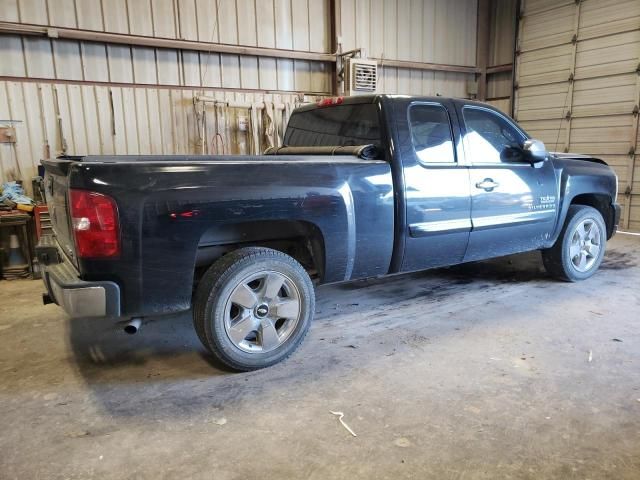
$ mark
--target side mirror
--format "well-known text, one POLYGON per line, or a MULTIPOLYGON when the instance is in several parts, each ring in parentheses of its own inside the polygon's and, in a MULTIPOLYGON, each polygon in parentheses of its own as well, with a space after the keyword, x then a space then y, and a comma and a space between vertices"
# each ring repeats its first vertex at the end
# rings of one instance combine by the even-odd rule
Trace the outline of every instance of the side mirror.
POLYGON ((526 158, 532 165, 545 161, 548 157, 548 152, 543 142, 539 140, 533 139, 529 139, 524 142, 523 146, 523 150, 526 158))

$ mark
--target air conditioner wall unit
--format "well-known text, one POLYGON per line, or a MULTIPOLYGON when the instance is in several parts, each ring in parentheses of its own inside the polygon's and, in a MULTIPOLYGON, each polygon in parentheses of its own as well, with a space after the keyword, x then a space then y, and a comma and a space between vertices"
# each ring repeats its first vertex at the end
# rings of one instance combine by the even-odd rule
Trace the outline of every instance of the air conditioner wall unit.
POLYGON ((369 94, 376 93, 377 89, 377 82, 378 78, 377 63, 375 60, 371 60, 359 58, 347 58, 345 65, 345 94, 349 96, 369 94))

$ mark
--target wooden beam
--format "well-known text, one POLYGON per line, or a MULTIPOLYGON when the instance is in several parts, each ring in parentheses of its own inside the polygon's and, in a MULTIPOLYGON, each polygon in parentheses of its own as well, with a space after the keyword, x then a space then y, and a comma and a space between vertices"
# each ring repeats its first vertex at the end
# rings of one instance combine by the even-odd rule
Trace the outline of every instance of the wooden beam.
POLYGON ((513 64, 505 64, 503 65, 491 66, 486 68, 486 74, 488 75, 505 72, 512 72, 513 68, 513 64))
POLYGON ((513 47, 513 61, 512 59, 513 68, 511 78, 511 117, 517 120, 517 107, 516 103, 520 100, 517 93, 517 82, 516 75, 518 74, 520 66, 520 50, 521 40, 524 23, 524 0, 516 0, 515 13, 512 18, 514 30, 513 47))
POLYGON ((580 26, 581 2, 576 2, 575 7, 573 31, 574 33, 572 45, 570 65, 570 71, 569 78, 566 80, 569 82, 567 95, 563 109, 566 107, 566 111, 562 113, 566 122, 566 133, 564 147, 563 151, 568 153, 570 148, 572 128, 573 108, 575 78, 575 73, 577 62, 577 48, 580 26))
POLYGON ((51 28, 44 26, 32 25, 9 22, 0 22, 0 33, 10 34, 44 36, 74 40, 150 47, 199 51, 264 57, 283 58, 327 62, 336 62, 335 55, 328 53, 321 53, 282 49, 246 46, 204 42, 172 39, 124 34, 100 32, 95 31, 65 28, 51 28))
POLYGON ((99 81, 75 80, 48 78, 43 78, 19 76, 0 76, 0 81, 15 82, 25 82, 41 84, 52 84, 83 85, 109 87, 131 88, 169 90, 202 91, 242 92, 258 94, 302 95, 317 96, 329 96, 332 92, 319 92, 295 90, 259 89, 236 87, 223 87, 201 86, 166 84, 138 84, 117 82, 99 81))
MULTIPOLYGON (((341 35, 341 9, 340 0, 330 0, 329 3, 330 38, 330 50, 333 52, 338 52, 338 39, 341 35)), ((331 70, 332 94, 337 96, 339 93, 339 85, 338 72, 337 57, 335 62, 331 64, 331 70)))
POLYGON ((476 64, 479 70, 479 75, 477 76, 478 88, 477 98, 481 101, 487 100, 487 68, 489 61, 489 54, 491 10, 491 0, 478 0, 477 7, 477 30, 476 53, 476 64))
POLYGON ((479 68, 472 66, 452 65, 409 61, 373 58, 371 60, 376 60, 380 66, 384 66, 401 68, 423 70, 438 71, 455 72, 473 74, 479 73, 479 68))
MULTIPOLYGON (((624 196, 624 203, 622 217, 622 226, 629 231, 630 227, 632 202, 634 196, 639 194, 633 191, 634 179, 636 167, 636 157, 639 152, 638 135, 640 127, 640 115, 638 111, 640 108, 640 75, 636 75, 635 97, 634 114, 632 124, 630 139, 630 147, 628 152, 628 156, 626 180, 626 185, 620 185, 618 195, 619 198, 624 196)), ((640 61, 640 57, 637 59, 640 61)))
MULTIPOLYGON (((199 51, 265 57, 284 58, 336 63, 337 59, 335 54, 329 53, 321 53, 282 49, 245 46, 162 38, 65 28, 51 28, 43 26, 10 22, 0 22, 0 34, 5 34, 41 36, 91 42, 110 43, 149 47, 199 51)), ((422 70, 466 73, 473 74, 480 73, 479 69, 474 66, 455 65, 372 58, 382 66, 422 70)), ((336 13, 334 22, 339 21, 339 2, 336 2, 336 13)), ((339 25, 336 25, 336 34, 339 35, 339 25)))

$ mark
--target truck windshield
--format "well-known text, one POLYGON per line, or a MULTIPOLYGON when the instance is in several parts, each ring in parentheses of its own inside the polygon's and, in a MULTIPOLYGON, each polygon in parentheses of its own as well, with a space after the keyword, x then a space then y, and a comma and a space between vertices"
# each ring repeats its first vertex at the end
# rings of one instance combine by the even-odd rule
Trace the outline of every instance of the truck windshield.
POLYGON ((381 147, 380 127, 377 106, 369 102, 368 104, 355 104, 337 105, 293 113, 289 121, 284 140, 284 144, 288 146, 352 146, 372 144, 381 147))

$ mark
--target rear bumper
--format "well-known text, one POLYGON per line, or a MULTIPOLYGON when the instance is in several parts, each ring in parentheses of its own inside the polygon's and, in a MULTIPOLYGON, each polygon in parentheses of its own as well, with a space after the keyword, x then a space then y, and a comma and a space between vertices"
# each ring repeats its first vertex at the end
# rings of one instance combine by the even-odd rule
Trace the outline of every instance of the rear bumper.
POLYGON ((80 279, 77 271, 64 255, 60 254, 57 244, 52 236, 44 235, 40 240, 36 248, 36 253, 41 267, 43 280, 49 297, 66 311, 71 318, 102 317, 120 317, 120 288, 115 282, 107 281, 85 281, 80 279))

